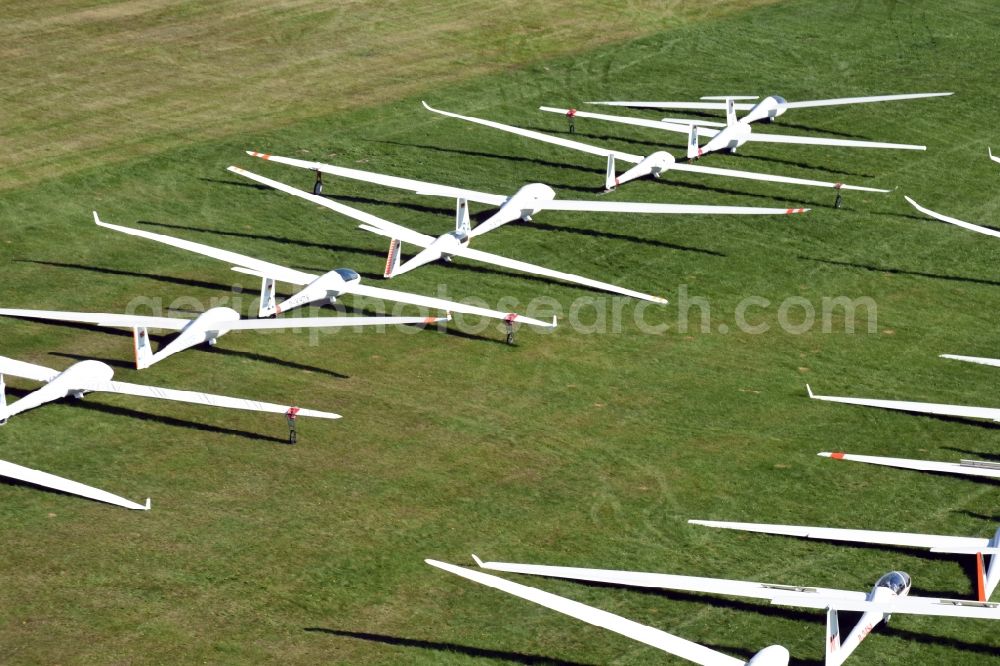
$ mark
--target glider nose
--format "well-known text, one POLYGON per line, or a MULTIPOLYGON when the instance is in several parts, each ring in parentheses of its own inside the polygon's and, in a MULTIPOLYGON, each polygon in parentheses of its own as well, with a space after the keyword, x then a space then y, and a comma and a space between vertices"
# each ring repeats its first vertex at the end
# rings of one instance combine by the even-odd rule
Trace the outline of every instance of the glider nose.
POLYGON ((747 663, 747 666, 788 666, 790 659, 790 653, 785 647, 778 645, 772 645, 765 648, 752 657, 747 663))

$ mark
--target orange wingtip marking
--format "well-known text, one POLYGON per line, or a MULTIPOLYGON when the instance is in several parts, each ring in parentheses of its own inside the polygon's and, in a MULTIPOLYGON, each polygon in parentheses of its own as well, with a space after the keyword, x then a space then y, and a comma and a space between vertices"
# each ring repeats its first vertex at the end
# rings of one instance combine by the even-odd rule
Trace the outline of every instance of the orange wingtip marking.
POLYGON ((831 458, 836 459, 843 459, 845 455, 843 452, 833 452, 835 453, 831 453, 831 458))
POLYGON ((438 318, 434 317, 427 317, 424 319, 424 323, 428 324, 437 322, 438 318))
POLYGON ((786 210, 786 214, 790 214, 801 213, 805 212, 806 208, 790 208, 786 210))

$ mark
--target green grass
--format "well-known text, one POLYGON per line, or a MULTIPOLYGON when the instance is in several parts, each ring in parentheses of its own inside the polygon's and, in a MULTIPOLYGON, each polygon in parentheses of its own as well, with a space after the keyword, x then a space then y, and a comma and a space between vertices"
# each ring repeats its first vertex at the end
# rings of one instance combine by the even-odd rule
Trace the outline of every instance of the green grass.
MULTIPOLYGON (((1000 20, 989 2, 831 3, 814 0, 743 9, 752 3, 719 3, 706 18, 690 5, 628 3, 624 15, 592 2, 520 16, 476 3, 434 3, 438 10, 352 5, 325 14, 319 3, 281 3, 266 10, 135 3, 136 16, 109 20, 123 6, 14 5, 1 33, 28 65, 2 75, 18 82, 2 125, 10 163, 3 180, 1 257, 7 306, 121 312, 138 297, 191 310, 244 288, 238 308, 249 313, 257 285, 217 263, 95 228, 89 215, 212 244, 314 272, 349 265, 377 283, 387 244, 324 210, 246 185, 223 170, 232 163, 305 187, 312 175, 247 158, 242 150, 257 149, 496 192, 541 180, 565 197, 591 197, 602 181, 602 162, 425 113, 419 104, 562 132, 565 119, 532 110, 540 104, 575 106, 595 97, 648 99, 777 92, 789 99, 955 89, 950 99, 789 113, 770 131, 836 133, 929 145, 926 154, 755 145, 704 163, 897 188, 891 196, 846 192, 844 209, 834 210, 830 192, 683 176, 629 184, 610 199, 813 207, 808 215, 776 219, 618 217, 544 213, 481 238, 479 248, 668 295, 671 306, 646 309, 647 322, 671 325, 664 335, 644 335, 633 322, 636 303, 624 302, 622 330, 584 335, 567 320, 551 335, 522 328, 513 348, 493 328, 475 336, 429 331, 320 335, 227 335, 215 350, 189 351, 142 373, 119 368, 121 379, 302 404, 345 414, 339 423, 303 422, 299 447, 281 447, 282 419, 99 396, 30 412, 0 430, 3 458, 155 503, 142 515, 12 484, 0 487, 4 542, 0 570, 0 640, 6 661, 17 663, 560 663, 638 664, 662 659, 655 651, 429 568, 425 556, 467 564, 470 551, 493 559, 681 573, 860 589, 896 567, 913 574, 916 594, 965 595, 973 588, 961 565, 949 559, 694 529, 687 518, 752 520, 972 535, 993 534, 996 485, 818 460, 816 452, 830 449, 946 460, 997 454, 1000 436, 992 427, 806 401, 804 382, 823 392, 991 405, 996 371, 936 359, 945 352, 995 356, 996 251, 989 239, 921 219, 900 195, 961 218, 990 225, 1000 204, 985 147, 1000 140, 990 121, 997 106, 995 41, 1000 20), (877 332, 788 334, 778 328, 777 304, 791 297, 870 297, 878 306, 877 332), (712 332, 677 331, 681 286, 711 303, 712 332), (771 327, 766 334, 718 333, 749 294, 773 302, 750 317, 771 327), (427 25, 447 26, 452 40, 420 36, 427 25), (12 37, 37 24, 30 41, 12 37), (566 21, 549 33, 543 20, 566 21)), ((773 642, 787 645, 798 662, 822 659, 822 615, 540 580, 542 587, 742 656, 773 642)), ((858 649, 857 663, 988 664, 1000 645, 990 623, 896 616, 858 649)), ((485 299, 551 297, 567 311, 584 290, 456 264, 422 269, 388 283, 391 288, 485 299)), ((128 364, 130 337, 91 329, 5 321, 2 354, 63 369, 81 354, 128 364)), ((430 233, 450 227, 452 202, 330 179, 326 188, 350 204, 430 233)), ((578 137, 640 153, 666 145, 680 155, 684 137, 578 120, 578 137)))

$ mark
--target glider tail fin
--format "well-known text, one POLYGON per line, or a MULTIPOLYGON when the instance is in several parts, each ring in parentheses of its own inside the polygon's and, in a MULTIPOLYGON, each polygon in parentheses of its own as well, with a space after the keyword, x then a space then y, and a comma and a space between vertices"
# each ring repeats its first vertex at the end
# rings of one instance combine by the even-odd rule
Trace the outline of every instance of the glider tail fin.
MULTIPOLYGON (((983 590, 981 596, 986 602, 990 598, 1000 582, 1000 555, 994 551, 989 555, 989 559, 983 563, 985 570, 982 583, 983 590)), ((998 529, 988 545, 993 548, 1000 547, 1000 529, 998 529)))
POLYGON ((152 363, 153 351, 152 353, 151 344, 146 327, 133 327, 136 368, 139 370, 148 368, 152 363))
POLYGON ((735 108, 735 101, 731 98, 727 98, 726 103, 726 123, 729 128, 737 124, 737 120, 735 108))
POLYGON ((273 278, 263 277, 260 295, 259 312, 259 317, 262 318, 268 317, 276 313, 275 281, 273 278))
POLYGON ((826 635, 825 658, 825 665, 832 666, 839 663, 839 652, 842 644, 840 635, 838 611, 832 608, 827 608, 827 614, 826 635))
POLYGON ((401 242, 399 239, 393 238, 390 243, 384 271, 384 278, 391 278, 395 272, 399 269, 401 249, 401 242))
POLYGON ((3 375, 0 373, 0 425, 5 425, 9 417, 9 411, 7 406, 5 390, 6 388, 3 375))
POLYGON ((689 130, 687 146, 687 159, 697 159, 701 153, 699 146, 698 128, 695 124, 689 125, 689 130))
POLYGON ((471 231, 471 225, 467 202, 466 198, 458 198, 456 202, 456 235, 463 239, 468 237, 471 231))
POLYGON ((608 191, 616 189, 618 185, 618 180, 616 176, 616 167, 614 154, 609 154, 607 158, 607 162, 605 180, 605 189, 608 191))

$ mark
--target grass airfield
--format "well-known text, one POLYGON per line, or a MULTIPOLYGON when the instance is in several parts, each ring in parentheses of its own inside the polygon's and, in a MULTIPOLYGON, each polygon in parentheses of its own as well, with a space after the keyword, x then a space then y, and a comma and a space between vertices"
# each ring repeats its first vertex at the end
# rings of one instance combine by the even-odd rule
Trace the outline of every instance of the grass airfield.
MULTIPOLYGON (((0 430, 1 458, 154 503, 144 515, 14 484, 0 484, 4 544, 0 572, 0 640, 9 663, 162 663, 607 664, 682 663, 656 651, 427 567, 425 556, 470 565, 470 551, 489 559, 655 571, 864 590, 891 568, 912 574, 915 595, 971 596, 970 567, 952 558, 696 529, 689 517, 987 536, 997 528, 996 484, 817 459, 823 449, 938 460, 1000 456, 1000 432, 993 426, 807 401, 804 383, 823 393, 995 406, 996 370, 937 359, 941 352, 995 357, 1000 337, 992 324, 999 280, 991 239, 926 220, 904 203, 902 193, 942 213, 991 226, 1000 203, 986 145, 1000 146, 994 125, 1000 16, 990 2, 799 2, 630 3, 620 12, 582 0, 519 15, 517 3, 435 3, 435 9, 285 1, 254 12, 226 2, 209 12, 187 3, 108 5, 14 3, 5 22, 9 103, 0 130, 10 162, 0 178, 1 255, 7 307, 117 312, 137 305, 195 311, 220 303, 252 314, 258 284, 223 264, 94 227, 90 210, 109 222, 170 234, 313 272, 350 266, 378 285, 420 293, 517 299, 516 310, 543 296, 564 310, 555 333, 519 329, 516 347, 472 321, 437 330, 225 336, 214 350, 190 350, 139 374, 131 368, 131 334, 14 320, 0 322, 1 354, 61 369, 82 357, 103 359, 125 380, 287 402, 343 413, 339 422, 301 421, 299 446, 286 447, 283 419, 102 396, 28 412, 0 430), (954 89, 953 98, 790 112, 766 130, 927 144, 927 153, 751 145, 703 164, 894 188, 888 195, 847 192, 838 211, 831 191, 674 174, 629 184, 604 199, 813 208, 807 215, 774 218, 610 216, 545 212, 480 238, 478 248, 668 296, 671 305, 644 309, 645 322, 670 328, 648 335, 635 324, 637 303, 456 261, 379 282, 388 242, 356 230, 353 222, 226 173, 229 163, 308 189, 313 175, 247 157, 252 149, 501 193, 540 180, 566 198, 592 198, 603 181, 603 161, 426 113, 419 104, 553 132, 566 132, 565 118, 533 110, 539 105, 580 106, 586 99, 686 99, 708 94, 781 94, 789 100, 954 89), (877 330, 786 333, 778 323, 777 304, 796 296, 814 305, 838 295, 877 303, 877 330), (750 294, 771 301, 749 318, 771 328, 760 336, 738 332, 733 313, 750 294), (709 331, 678 315, 681 289, 710 303, 709 331), (595 312, 618 308, 623 325, 603 331, 595 312)), ((797 663, 822 663, 823 614, 771 608, 763 604, 520 578, 540 587, 747 658, 766 644, 784 643, 797 663)), ((896 616, 860 647, 849 664, 1000 664, 997 628, 985 622, 896 616)), ((435 235, 451 228, 454 202, 328 178, 324 193, 388 219, 435 235)), ((576 138, 643 154, 662 147, 681 156, 684 136, 579 119, 576 138)), ((36 385, 9 378, 12 397, 36 385)))

